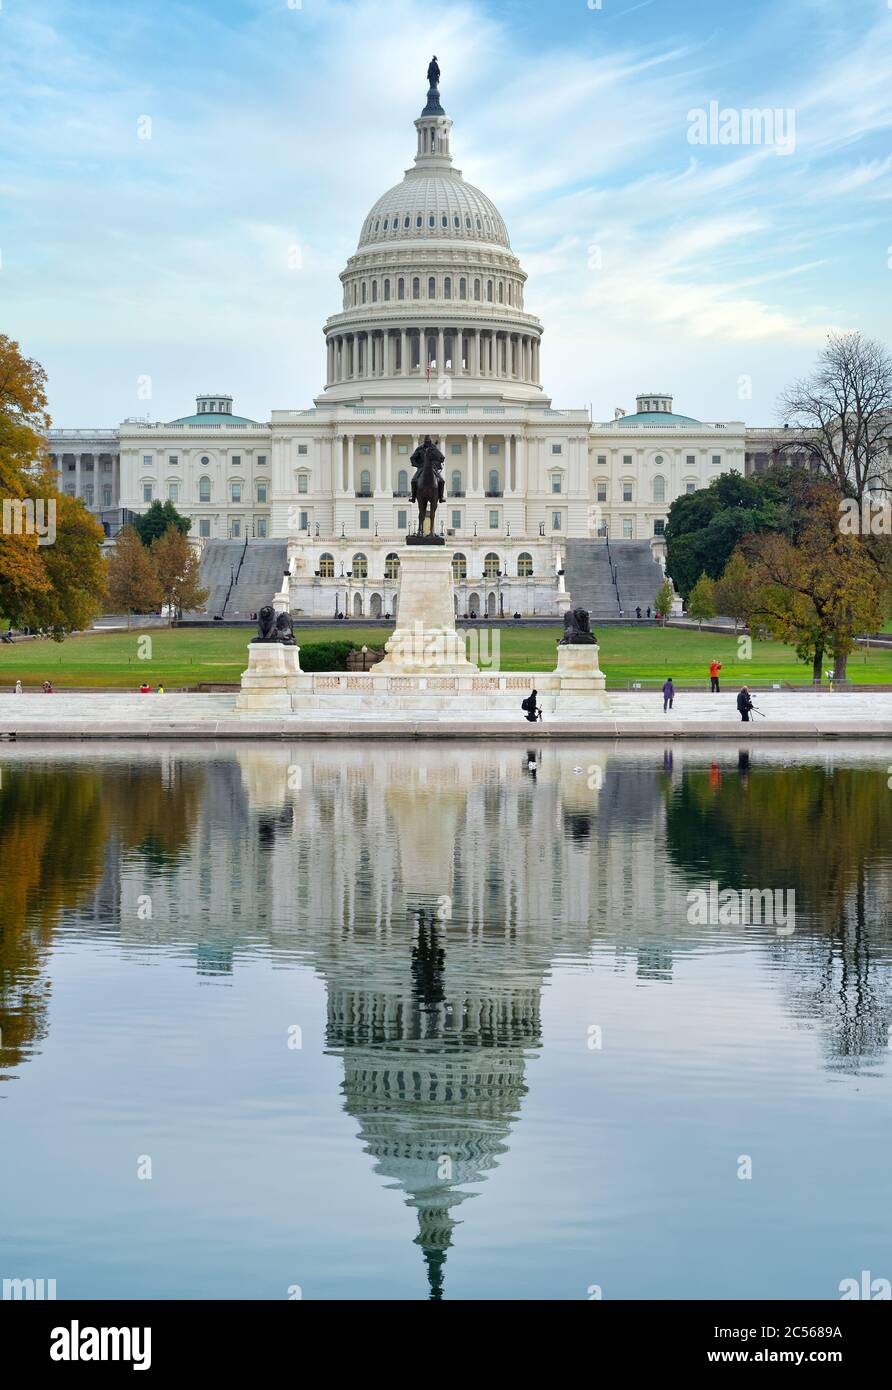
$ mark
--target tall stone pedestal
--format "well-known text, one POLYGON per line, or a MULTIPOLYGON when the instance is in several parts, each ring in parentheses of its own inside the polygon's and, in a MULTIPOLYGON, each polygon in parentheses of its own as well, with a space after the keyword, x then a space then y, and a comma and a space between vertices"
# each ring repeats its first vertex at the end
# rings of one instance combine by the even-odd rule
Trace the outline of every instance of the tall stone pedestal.
POLYGON ((296 690, 312 691, 312 676, 301 671, 299 659, 299 647, 275 643, 255 643, 249 644, 249 664, 241 679, 241 690, 236 701, 236 709, 241 712, 273 712, 290 713, 292 709, 291 693, 296 690))
POLYGON ((590 644, 558 644, 558 661, 555 674, 560 678, 560 692, 605 691, 606 679, 599 666, 599 646, 595 643, 590 644))
POLYGON ((452 552, 448 547, 437 545, 418 545, 404 548, 400 555, 397 626, 385 645, 386 657, 374 667, 376 675, 464 675, 474 673, 478 668, 466 658, 464 642, 455 628, 452 552))

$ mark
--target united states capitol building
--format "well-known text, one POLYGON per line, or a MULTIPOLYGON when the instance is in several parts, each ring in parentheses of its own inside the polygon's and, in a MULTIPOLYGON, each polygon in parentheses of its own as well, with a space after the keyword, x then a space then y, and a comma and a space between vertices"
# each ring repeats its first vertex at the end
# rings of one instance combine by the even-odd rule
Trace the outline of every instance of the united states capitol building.
POLYGON ((655 567, 664 556, 663 532, 671 501, 729 470, 745 473, 762 464, 765 430, 749 431, 742 421, 703 422, 675 412, 668 392, 641 392, 634 411, 595 423, 586 409, 556 409, 542 383, 542 324, 527 301, 527 279, 497 207, 452 163, 452 122, 442 105, 434 64, 427 102, 416 121, 415 159, 401 180, 380 197, 363 221, 356 250, 341 273, 340 307, 324 324, 325 386, 310 408, 273 410, 268 421, 255 421, 234 413, 230 394, 199 394, 194 413, 163 424, 129 419, 114 430, 51 430, 48 444, 64 492, 82 497, 112 536, 126 515, 168 498, 191 519, 195 544, 235 552, 247 545, 270 552, 269 571, 295 615, 381 616, 395 612, 400 544, 415 521, 410 499, 411 455, 428 432, 444 454, 445 499, 436 517, 453 548, 458 612, 557 615, 570 603, 570 583, 582 544, 612 551, 610 574, 627 549, 655 567))

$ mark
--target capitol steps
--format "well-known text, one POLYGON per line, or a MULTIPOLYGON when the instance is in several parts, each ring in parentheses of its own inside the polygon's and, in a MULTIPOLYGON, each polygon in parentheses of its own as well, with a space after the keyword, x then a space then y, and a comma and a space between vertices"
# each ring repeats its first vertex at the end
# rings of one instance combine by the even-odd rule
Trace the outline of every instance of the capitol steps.
POLYGON ((281 589, 283 574, 287 564, 287 542, 282 540, 242 540, 210 540, 205 547, 200 562, 200 586, 208 590, 208 598, 205 605, 208 617, 234 619, 247 619, 265 605, 271 604, 274 596, 281 589))
POLYGON ((565 586, 571 597, 572 605, 587 608, 593 622, 606 619, 635 619, 637 606, 645 615, 649 607, 654 614, 656 595, 664 578, 660 563, 654 559, 649 541, 597 539, 566 541, 565 586))

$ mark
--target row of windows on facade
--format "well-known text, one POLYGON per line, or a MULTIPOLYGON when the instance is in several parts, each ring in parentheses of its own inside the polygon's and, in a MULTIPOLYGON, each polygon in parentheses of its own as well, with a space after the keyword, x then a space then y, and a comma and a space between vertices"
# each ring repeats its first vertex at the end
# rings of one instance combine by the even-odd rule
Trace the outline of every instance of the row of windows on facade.
MULTIPOLYGON (((486 279, 485 283, 479 278, 473 278, 471 299, 480 302, 484 300, 521 308, 523 301, 521 290, 510 281, 486 279)), ((381 283, 380 292, 378 279, 355 281, 352 286, 352 305, 379 302, 379 296, 385 303, 392 299, 392 280, 386 276, 381 283)), ((396 299, 401 301, 407 298, 407 279, 401 276, 396 279, 396 299)), ((453 300, 453 278, 447 275, 443 279, 442 299, 453 300)), ((410 297, 414 300, 421 299, 421 277, 416 276, 411 279, 410 297)), ((427 280, 427 298, 432 300, 438 298, 436 276, 429 276, 427 280)), ((457 299, 468 300, 468 279, 461 276, 458 281, 457 299)), ((351 307, 349 297, 345 294, 345 307, 351 307)))
MULTIPOLYGON (((142 461, 144 467, 154 467, 154 454, 143 455, 142 461)), ((232 455, 229 460, 230 466, 237 468, 241 466, 242 460, 240 455, 232 455)), ((179 455, 168 455, 168 466, 178 467, 180 462, 179 455)), ((258 466, 265 466, 267 462, 267 455, 257 455, 256 462, 258 466)), ((200 466, 205 467, 210 466, 210 458, 203 455, 200 459, 200 466)), ((298 445, 298 454, 307 454, 307 445, 298 445)))
MULTIPOLYGON (((372 512, 362 508, 358 514, 358 530, 372 530, 372 512)), ((501 512, 495 508, 488 511, 488 529, 493 530, 500 530, 502 526, 501 512)), ((463 527, 463 516, 461 511, 451 510, 449 524, 451 531, 461 531, 463 527)), ((555 511, 551 513, 551 530, 559 532, 564 530, 563 512, 555 511)), ((398 510, 396 516, 396 530, 408 529, 408 511, 398 510)), ((299 516, 299 530, 309 530, 311 525, 308 511, 300 511, 299 516)))
MULTIPOLYGON (((81 467, 83 471, 87 473, 94 472, 94 459, 86 459, 81 461, 81 467)), ((103 460, 99 466, 99 470, 104 473, 111 473, 113 470, 113 463, 108 460, 103 460)), ((65 466, 68 472, 75 472, 77 467, 76 461, 69 461, 65 466)), ((57 466, 60 470, 62 466, 62 459, 57 460, 57 466)))
MULTIPOLYGON (((409 214, 390 216, 368 220, 364 233, 366 237, 383 232, 394 235, 411 229, 414 215, 409 214)), ((465 214, 463 227, 467 231, 482 231, 503 233, 503 229, 495 225, 493 219, 486 215, 476 215, 473 220, 470 214, 465 214)), ((424 212, 415 212, 414 217, 415 229, 423 229, 425 218, 424 212)), ((450 215, 444 211, 440 216, 440 229, 450 229, 450 215)), ((458 213, 452 213, 452 230, 462 230, 462 220, 458 213)), ((427 224, 429 229, 437 229, 437 213, 427 213, 427 224)))
MULTIPOLYGON (((660 503, 666 502, 666 479, 657 475, 651 482, 652 501, 660 503)), ((373 496, 371 470, 364 469, 360 471, 357 496, 373 496)), ((500 475, 497 470, 491 470, 488 475, 487 496, 493 497, 502 495, 500 475)), ((212 479, 205 477, 198 482, 198 501, 204 503, 212 501, 212 479)), ((398 470, 396 496, 409 496, 409 476, 407 470, 398 470)), ((457 469, 451 476, 450 496, 464 496, 463 478, 457 469)), ((263 505, 269 501, 268 485, 264 480, 255 483, 255 501, 263 505)), ((234 503, 242 503, 244 485, 240 482, 231 482, 229 490, 229 500, 234 503)), ((608 501, 608 485, 606 481, 595 481, 596 502, 608 501)), ((634 501, 634 483, 625 480, 622 484, 622 501, 627 504, 634 501)), ((155 485, 151 482, 143 482, 143 502, 150 505, 155 499, 155 485)), ((174 503, 180 502, 180 483, 170 482, 167 489, 167 499, 174 503)), ((552 474, 550 481, 552 494, 562 494, 564 478, 559 474, 552 474)), ((298 477, 298 494, 309 493, 309 476, 301 473, 298 477)), ((93 487, 88 485, 84 490, 84 498, 88 506, 93 504, 93 487)), ((103 505, 111 505, 112 488, 103 488, 103 505)), ((685 493, 693 493, 698 485, 694 480, 685 484, 685 493)), ((75 491, 72 487, 68 492, 72 497, 75 491)))
MULTIPOLYGON (((267 539, 269 534, 269 522, 267 517, 254 517, 252 524, 252 533, 256 539, 267 539)), ((232 539, 240 539, 242 535, 247 533, 247 529, 243 533, 243 519, 239 517, 231 517, 228 524, 228 536, 232 539)), ((198 534, 201 539, 209 539, 211 535, 211 520, 207 518, 198 518, 198 534)), ((249 522, 245 521, 246 529, 249 522)))
MULTIPOLYGON (((113 505, 113 489, 111 485, 105 485, 100 490, 101 506, 110 509, 113 505)), ((82 491, 84 504, 90 508, 94 506, 95 491, 93 485, 88 484, 83 487, 82 491)), ((66 496, 74 498, 77 494, 75 485, 66 485, 64 490, 66 496)))
MULTIPOLYGON (((712 454, 710 462, 712 467, 722 467, 722 454, 712 454)), ((697 467, 697 455, 685 455, 685 466, 697 467)), ((625 453, 622 457, 622 466, 633 467, 633 455, 625 453)), ((600 453, 597 457, 597 465, 606 467, 608 462, 608 456, 600 453)), ((653 462, 655 466, 662 467, 665 461, 663 454, 657 454, 654 458, 653 462)))
MULTIPOLYGON (((269 534, 269 522, 267 517, 253 517, 252 532, 257 539, 267 539, 269 534)), ((231 517, 228 523, 228 534, 231 539, 240 539, 243 534, 243 518, 231 517)), ((635 535, 635 522, 633 518, 621 518, 620 523, 620 533, 623 538, 633 539, 635 535)), ((211 522, 209 518, 198 518, 198 534, 201 539, 211 538, 211 522)), ((560 534, 564 529, 563 513, 553 512, 551 516, 551 530, 560 534)), ((299 530, 309 532, 311 527, 309 513, 302 511, 299 515, 299 530)), ((400 510, 397 515, 397 530, 406 530, 408 526, 408 512, 400 510)), ((362 511, 359 520, 359 530, 371 530, 370 512, 362 511)), ((492 510, 489 514, 489 527, 493 530, 500 530, 501 522, 498 512, 492 510)), ((665 528, 665 519, 659 518, 653 521, 653 536, 663 536, 665 528)), ((607 520, 603 519, 597 523, 596 534, 602 538, 610 533, 607 520)), ((462 529, 461 513, 453 512, 451 518, 451 529, 458 532, 462 529)), ((531 577, 532 567, 528 573, 518 568, 518 577, 531 577)), ((333 572, 325 577, 333 577, 333 572)))
MULTIPOLYGON (((553 533, 562 533, 565 529, 564 514, 560 511, 551 511, 550 528, 553 533)), ((623 538, 633 538, 635 534, 635 525, 634 518, 620 518, 620 533, 623 538)), ((464 529, 462 511, 452 510, 450 514, 449 528, 453 532, 459 532, 464 529)), ((500 512, 494 509, 488 512, 488 529, 495 531, 502 530, 502 520, 500 512)), ((358 530, 371 530, 371 512, 363 509, 358 514, 358 530)), ((401 510, 397 512, 396 530, 404 530, 408 526, 408 511, 401 510)), ((665 528, 665 518, 658 518, 653 520, 653 536, 663 536, 665 528)), ((608 521, 603 518, 597 522, 596 534, 603 537, 610 534, 608 521)), ((308 512, 302 511, 299 515, 299 530, 310 530, 310 518, 308 512)))
MULTIPOLYGON (((484 559, 482 578, 489 579, 502 577, 509 578, 507 567, 495 552, 488 552, 484 559)), ((368 557, 360 551, 352 557, 348 576, 355 579, 368 579, 368 557)), ((457 581, 467 580, 468 575, 467 556, 457 551, 452 558, 453 577, 457 581)), ((534 572, 532 555, 526 552, 519 554, 517 565, 517 578, 531 578, 534 572)), ((320 556, 318 574, 322 578, 335 578, 335 558, 326 551, 320 556)), ((395 581, 399 577, 400 559, 394 551, 385 556, 384 577, 395 581)))
MULTIPOLYGON (((198 482, 198 502, 207 503, 212 500, 212 480, 204 476, 198 482)), ((234 503, 243 502, 243 484, 239 482, 231 482, 229 490, 229 500, 234 503)), ((256 503, 268 503, 268 485, 266 481, 258 481, 255 485, 256 503)), ((167 487, 167 499, 175 504, 180 501, 180 483, 170 482, 167 487)), ((143 503, 150 504, 155 500, 155 485, 151 482, 143 482, 143 503)))

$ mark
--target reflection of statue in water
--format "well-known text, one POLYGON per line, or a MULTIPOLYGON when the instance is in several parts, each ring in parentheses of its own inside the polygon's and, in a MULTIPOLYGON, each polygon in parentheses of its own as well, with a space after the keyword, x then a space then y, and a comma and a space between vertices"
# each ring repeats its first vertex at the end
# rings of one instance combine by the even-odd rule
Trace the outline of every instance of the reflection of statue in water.
POLYGON ((442 1003, 445 997, 443 977, 445 953, 439 946, 437 934, 437 919, 434 913, 430 913, 430 922, 426 923, 424 911, 417 913, 418 933, 418 944, 412 948, 412 970, 416 998, 422 1009, 442 1003))
POLYGON ((432 59, 428 67, 427 76, 429 87, 434 88, 438 86, 441 71, 437 61, 436 55, 433 55, 432 59))

